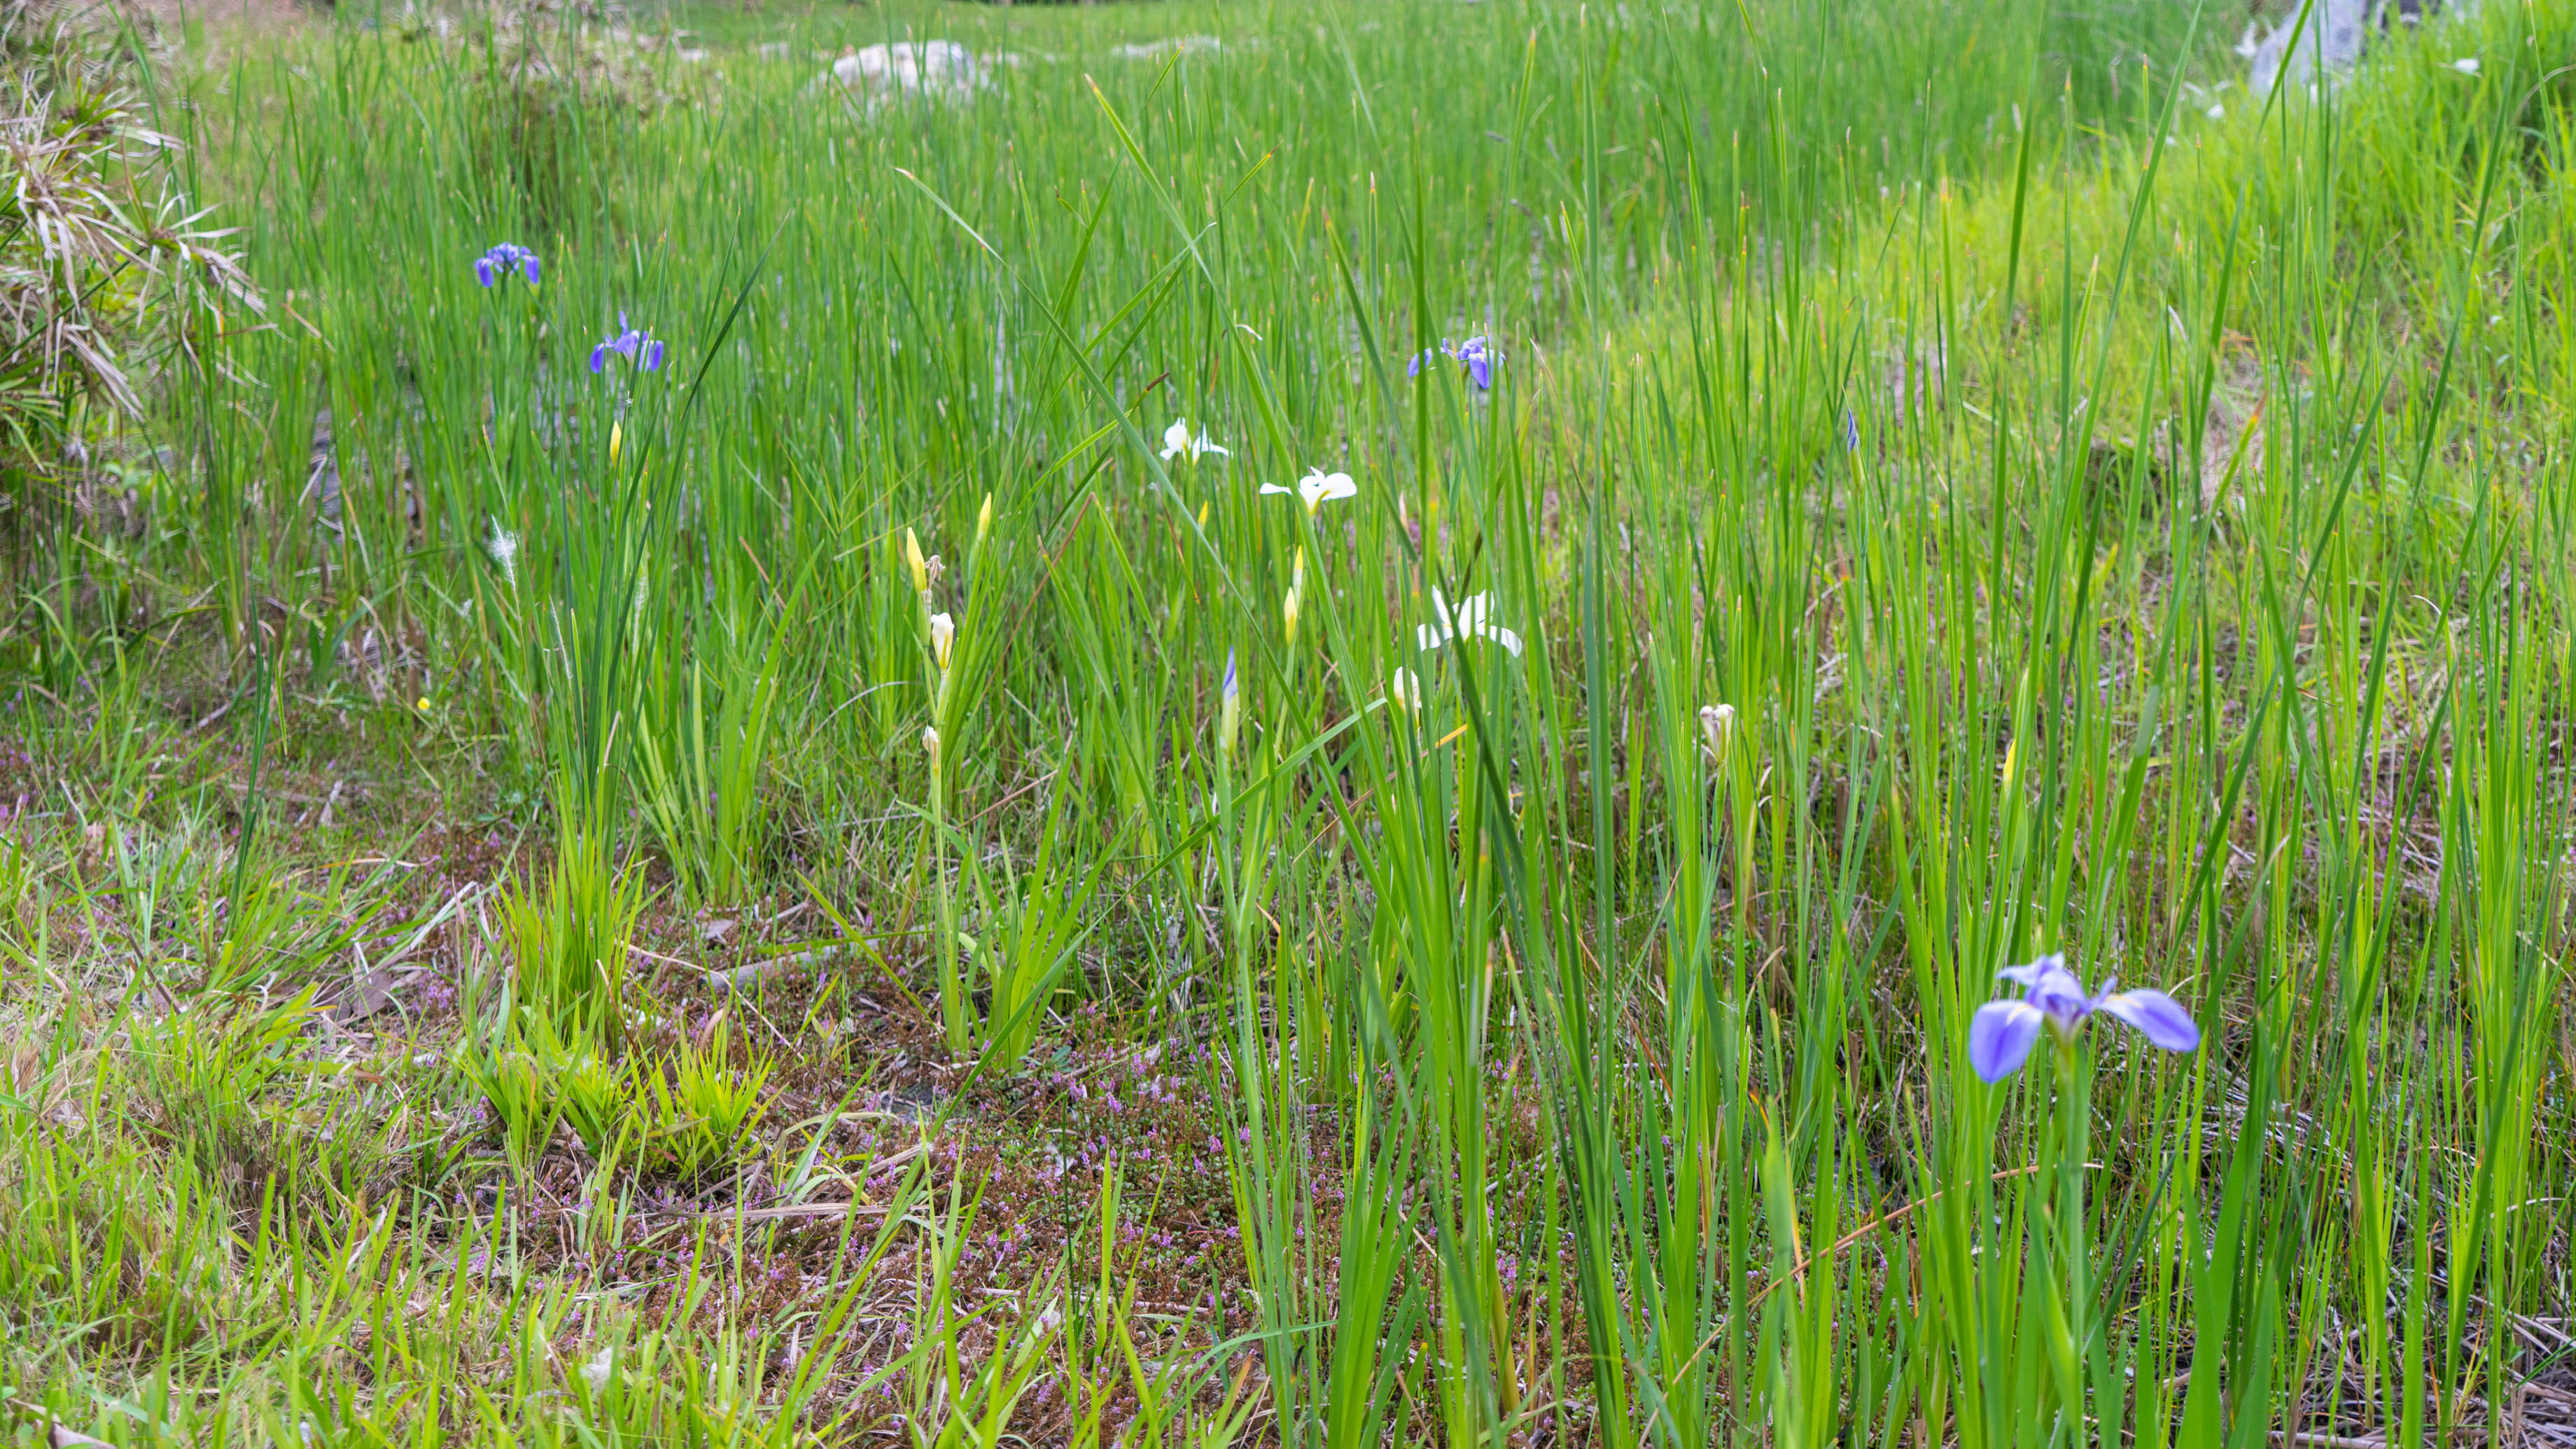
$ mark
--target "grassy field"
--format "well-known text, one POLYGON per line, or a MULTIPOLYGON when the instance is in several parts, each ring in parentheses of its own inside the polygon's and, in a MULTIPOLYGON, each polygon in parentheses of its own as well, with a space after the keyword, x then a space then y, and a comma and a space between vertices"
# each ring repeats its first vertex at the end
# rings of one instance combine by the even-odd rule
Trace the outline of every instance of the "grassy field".
POLYGON ((2502 0, 2389 37, 2340 85, 2266 100, 2231 82, 2243 9, 1918 0, 1172 4, 376 12, 164 27, 136 81, 183 184, 259 290, 193 313, 131 415, 88 406, 80 457, 14 460, 0 504, 0 1419, 15 1443, 713 1445, 2383 1446, 2576 1444, 2576 1024, 2569 1007, 2576 743, 2576 6, 2502 0), (851 46, 960 41, 986 81, 964 94, 869 96, 829 77, 851 46))

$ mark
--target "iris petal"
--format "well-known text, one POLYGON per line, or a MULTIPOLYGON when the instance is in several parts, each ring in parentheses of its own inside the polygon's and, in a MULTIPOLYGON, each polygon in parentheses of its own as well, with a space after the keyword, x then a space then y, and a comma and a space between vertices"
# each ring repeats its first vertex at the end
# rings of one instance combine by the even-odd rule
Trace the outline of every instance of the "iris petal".
POLYGON ((2027 965, 2009 966, 2001 969, 1996 973, 1998 978, 2012 981, 2027 986, 2038 986, 2051 972, 2064 973, 2063 953, 2054 953, 2040 957, 2027 965))
POLYGON ((2008 967, 1998 972, 1999 978, 2020 983, 2027 988, 2025 998, 2029 1003, 2049 1015, 2071 1025, 2082 1020, 2094 1007, 2094 1001, 2084 990, 2081 980, 2065 967, 2063 954, 2052 953, 2023 966, 2008 967))
POLYGON ((1357 493, 1356 485, 1349 475, 1338 473, 1328 474, 1319 469, 1309 472, 1300 482, 1298 489, 1311 514, 1323 501, 1352 497, 1357 493))
POLYGON ((2151 1044, 2171 1052, 2195 1051, 2201 1038, 2198 1026, 2188 1011, 2170 995, 2150 988, 2112 994, 2101 1001, 2098 1008, 2137 1029, 2151 1044))
POLYGON ((2045 1013, 2023 1001, 1991 1001, 1980 1007, 1972 1019, 1968 1047, 1971 1068, 1986 1083, 1995 1084, 2019 1069, 2025 1062, 2045 1020, 2045 1013))

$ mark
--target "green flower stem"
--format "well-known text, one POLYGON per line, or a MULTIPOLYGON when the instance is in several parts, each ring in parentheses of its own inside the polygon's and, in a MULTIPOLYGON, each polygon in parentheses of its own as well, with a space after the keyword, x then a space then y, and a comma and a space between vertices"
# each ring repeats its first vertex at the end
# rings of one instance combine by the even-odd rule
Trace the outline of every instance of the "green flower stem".
POLYGON ((2055 1359, 2059 1379, 2061 1424, 2070 1444, 2083 1444, 2086 1434, 2083 1406, 2083 1356, 2088 1349, 2086 1329, 2090 1297, 2084 1178, 2089 1130, 2089 1061, 2080 1040, 2074 1033, 2054 1033, 2059 1082, 2056 1114, 2061 1135, 2054 1236, 2063 1264, 2064 1295, 2056 1328, 2055 1359))

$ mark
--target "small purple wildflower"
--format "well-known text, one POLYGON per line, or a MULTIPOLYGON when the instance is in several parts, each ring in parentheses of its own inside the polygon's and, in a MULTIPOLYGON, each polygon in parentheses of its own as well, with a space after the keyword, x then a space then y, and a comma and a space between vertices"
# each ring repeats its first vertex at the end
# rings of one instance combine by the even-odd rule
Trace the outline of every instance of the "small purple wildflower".
POLYGON ((595 347, 589 359, 590 370, 595 374, 605 371, 609 355, 613 353, 625 356, 643 372, 657 371, 663 360, 664 344, 647 333, 631 328, 625 314, 620 312, 618 332, 595 347))
POLYGON ((539 283, 540 269, 539 258, 533 250, 513 243, 504 242, 494 246, 475 260, 474 267, 479 283, 487 289, 507 280, 513 272, 523 275, 529 285, 533 286, 539 283))
POLYGON ((1490 390, 1492 365, 1501 358, 1499 351, 1493 348, 1486 336, 1478 334, 1453 347, 1445 339, 1438 350, 1426 349, 1410 360, 1407 376, 1417 376, 1423 364, 1436 355, 1445 355, 1464 365, 1470 380, 1479 391, 1490 390))
POLYGON ((2062 954, 2051 954, 2024 966, 2006 968, 1997 974, 2026 987, 2021 999, 1997 999, 1980 1007, 1971 1022, 1968 1046, 1970 1064, 1979 1077, 1990 1084, 2000 1082, 2023 1066, 2043 1024, 2055 1030, 2063 1040, 2071 1040, 2094 1012, 2103 1012, 2138 1030, 2153 1045, 2170 1052, 2191 1052, 2199 1046, 2200 1032, 2189 1012, 2166 993, 2151 989, 2116 992, 2116 978, 2108 979, 2099 993, 2087 994, 2080 979, 2065 967, 2062 954))

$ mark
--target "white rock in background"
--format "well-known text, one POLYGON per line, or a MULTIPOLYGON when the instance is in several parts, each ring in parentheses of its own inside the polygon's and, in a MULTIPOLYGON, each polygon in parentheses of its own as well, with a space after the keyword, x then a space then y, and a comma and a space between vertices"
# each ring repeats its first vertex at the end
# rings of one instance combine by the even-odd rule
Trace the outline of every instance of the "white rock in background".
POLYGON ((2340 72, 2350 69, 2361 56, 2374 5, 2368 0, 2308 0, 2310 11, 2303 27, 2295 10, 2267 34, 2257 37, 2250 28, 2238 51, 2250 57, 2249 85, 2257 96, 2268 94, 2277 83, 2304 84, 2317 80, 2323 71, 2340 72))
POLYGON ((2268 95, 2277 83, 2312 84, 2350 70, 2380 33, 2416 26, 2439 11, 2460 18, 2475 12, 2473 0, 2315 0, 2303 33, 2298 22, 2298 3, 2268 33, 2250 25, 2236 50, 2250 60, 2248 85, 2257 97, 2268 95))
POLYGON ((936 100, 963 101, 988 84, 988 78, 974 55, 965 46, 945 39, 913 42, 883 43, 845 51, 833 64, 832 76, 850 91, 863 95, 872 106, 901 95, 921 95, 936 100))

